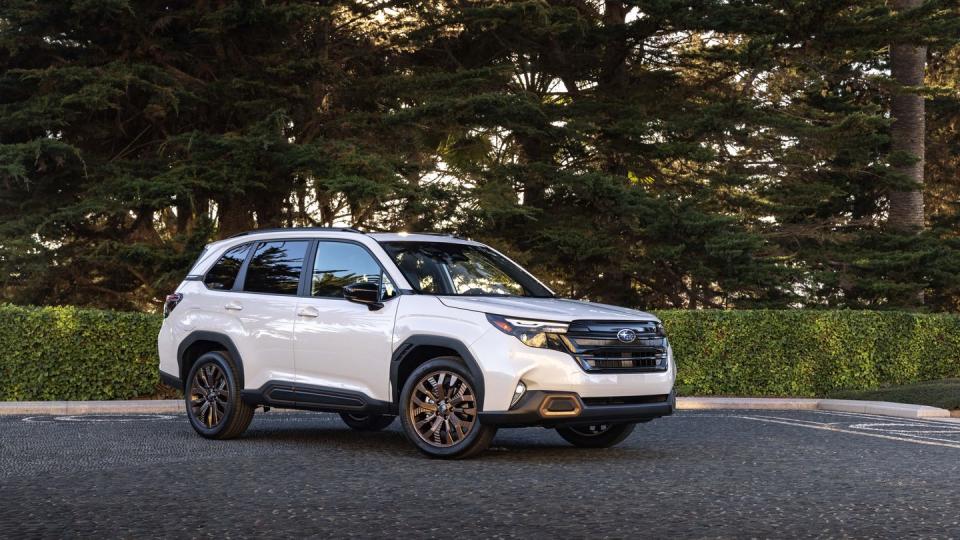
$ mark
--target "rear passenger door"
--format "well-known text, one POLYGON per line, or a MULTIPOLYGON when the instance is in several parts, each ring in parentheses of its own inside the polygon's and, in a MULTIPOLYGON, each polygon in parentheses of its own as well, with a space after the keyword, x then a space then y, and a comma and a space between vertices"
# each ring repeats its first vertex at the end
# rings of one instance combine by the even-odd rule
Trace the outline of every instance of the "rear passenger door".
POLYGON ((293 350, 293 329, 295 313, 301 281, 304 277, 304 261, 311 244, 310 240, 286 239, 255 241, 250 246, 251 251, 242 267, 233 291, 224 295, 221 309, 237 318, 242 328, 242 343, 236 343, 243 356, 245 375, 245 386, 249 389, 257 389, 269 381, 293 382, 295 378, 293 350))
POLYGON ((362 244, 340 240, 319 240, 316 246, 307 289, 298 306, 295 327, 295 351, 298 401, 330 399, 331 394, 324 390, 335 390, 356 393, 381 401, 390 401, 389 374, 392 350, 392 334, 399 299, 397 290, 376 258, 362 244), (376 283, 380 285, 382 308, 370 310, 368 306, 345 300, 342 287, 357 283, 376 283))

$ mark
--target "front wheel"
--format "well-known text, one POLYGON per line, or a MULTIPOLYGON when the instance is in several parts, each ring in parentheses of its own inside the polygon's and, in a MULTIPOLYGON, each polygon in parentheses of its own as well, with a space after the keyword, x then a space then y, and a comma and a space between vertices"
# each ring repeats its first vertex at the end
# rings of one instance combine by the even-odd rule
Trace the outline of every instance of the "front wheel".
POLYGON ((591 425, 560 427, 556 428, 559 435, 575 446, 585 448, 606 448, 614 446, 627 438, 634 430, 635 424, 596 424, 591 425))
POLYGON ((477 391, 477 384, 458 357, 441 357, 426 362, 415 370, 406 381, 401 394, 400 407, 401 422, 406 436, 421 452, 435 458, 467 458, 478 454, 489 447, 497 428, 480 424, 478 415, 482 397, 477 391))
POLYGON ((340 416, 344 423, 351 428, 358 431, 379 431, 384 429, 394 422, 395 417, 387 415, 346 413, 341 413, 340 416))

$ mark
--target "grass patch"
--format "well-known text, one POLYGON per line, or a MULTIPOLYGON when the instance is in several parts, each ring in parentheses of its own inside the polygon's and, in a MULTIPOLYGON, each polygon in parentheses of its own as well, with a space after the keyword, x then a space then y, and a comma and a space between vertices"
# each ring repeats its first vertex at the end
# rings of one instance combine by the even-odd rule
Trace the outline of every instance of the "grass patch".
POLYGON ((940 380, 930 381, 894 386, 887 386, 872 390, 851 390, 834 392, 828 397, 840 399, 846 399, 895 402, 920 405, 924 405, 953 410, 960 410, 960 377, 940 380))

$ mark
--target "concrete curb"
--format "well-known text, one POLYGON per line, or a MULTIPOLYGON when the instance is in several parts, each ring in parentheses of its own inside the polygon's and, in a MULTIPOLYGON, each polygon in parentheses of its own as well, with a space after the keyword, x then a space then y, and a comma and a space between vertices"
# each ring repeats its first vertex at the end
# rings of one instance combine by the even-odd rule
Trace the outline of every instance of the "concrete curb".
POLYGON ((816 410, 871 414, 903 418, 926 419, 937 419, 950 418, 950 410, 927 406, 885 402, 829 399, 773 398, 724 398, 702 397, 680 397, 677 401, 677 408, 683 410, 739 409, 744 410, 816 410))
POLYGON ((819 409, 823 410, 843 412, 855 412, 907 418, 950 418, 951 414, 949 410, 928 406, 903 404, 899 403, 846 400, 835 400, 825 399, 820 401, 819 409))
MULTIPOLYGON (((872 414, 904 418, 927 419, 939 419, 950 418, 950 411, 934 407, 886 402, 822 399, 786 398, 737 398, 715 397, 679 397, 676 402, 679 410, 817 410, 872 414)), ((180 400, 137 400, 119 401, 58 401, 0 402, 0 415, 72 415, 95 414, 176 414, 185 412, 184 402, 180 400)))
POLYGON ((160 414, 181 413, 185 412, 185 403, 180 400, 119 400, 115 401, 40 401, 18 402, 0 402, 0 415, 71 415, 94 414, 160 414))
POLYGON ((781 398, 739 398, 717 397, 677 397, 677 408, 681 410, 723 410, 728 409, 751 410, 817 410, 820 399, 794 398, 787 399, 781 398))

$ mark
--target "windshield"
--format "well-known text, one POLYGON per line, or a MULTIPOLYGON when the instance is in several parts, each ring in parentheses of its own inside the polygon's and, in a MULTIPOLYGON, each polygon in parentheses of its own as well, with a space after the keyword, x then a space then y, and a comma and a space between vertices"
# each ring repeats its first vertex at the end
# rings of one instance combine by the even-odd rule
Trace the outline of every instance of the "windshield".
POLYGON ((424 294, 470 296, 506 296, 553 297, 551 293, 519 267, 491 249, 481 246, 441 242, 400 242, 382 242, 384 248, 397 266, 416 291, 424 294))

